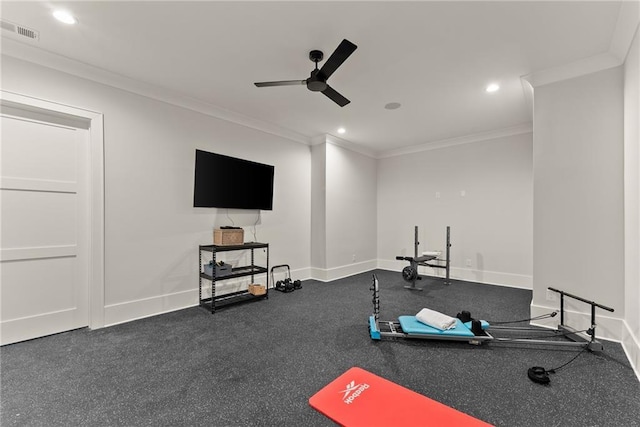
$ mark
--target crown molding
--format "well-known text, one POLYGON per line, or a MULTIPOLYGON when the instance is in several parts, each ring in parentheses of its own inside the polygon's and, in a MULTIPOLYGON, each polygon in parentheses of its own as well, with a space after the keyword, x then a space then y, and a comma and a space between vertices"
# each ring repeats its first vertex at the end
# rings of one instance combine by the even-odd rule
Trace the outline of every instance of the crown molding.
POLYGON ((527 133, 530 133, 534 130, 531 122, 511 127, 452 138, 429 142, 419 145, 386 151, 379 153, 378 158, 386 158, 432 150, 436 149, 447 148, 453 146, 478 142, 505 137, 527 133))
POLYGON ((2 37, 2 55, 4 55, 86 79, 162 102, 177 106, 240 125, 307 145, 311 145, 311 138, 282 127, 266 122, 193 98, 178 94, 160 86, 153 85, 115 73, 24 43, 8 38, 2 37))
POLYGON ((612 38, 609 51, 611 53, 620 59, 621 63, 625 62, 635 35, 638 30, 640 22, 640 0, 627 1, 621 3, 618 19, 612 38))
POLYGON ((622 0, 620 6, 616 26, 613 33, 608 51, 600 54, 578 60, 555 67, 534 72, 520 78, 527 81, 535 88, 539 86, 574 78, 619 66, 624 63, 640 23, 640 0, 622 0))
POLYGON ((311 146, 319 145, 327 142, 326 140, 327 136, 326 134, 322 134, 311 138, 311 146))
POLYGON ((574 78, 615 67, 621 65, 622 61, 615 55, 609 52, 596 55, 547 69, 535 72, 531 74, 520 77, 529 82, 534 88, 540 86, 574 78))
POLYGON ((316 145, 324 143, 332 144, 351 151, 376 159, 377 157, 376 152, 372 150, 344 139, 334 136, 330 134, 325 134, 312 138, 312 145, 316 145))
POLYGON ((534 95, 534 89, 532 85, 528 81, 521 77, 520 82, 522 87, 525 104, 526 112, 527 110, 528 117, 533 117, 534 95))

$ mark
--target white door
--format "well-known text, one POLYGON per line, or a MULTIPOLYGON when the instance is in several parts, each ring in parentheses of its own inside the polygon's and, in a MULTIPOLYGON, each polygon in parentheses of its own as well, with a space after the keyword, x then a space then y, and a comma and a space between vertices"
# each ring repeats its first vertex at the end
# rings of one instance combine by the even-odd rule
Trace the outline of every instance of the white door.
POLYGON ((88 234, 90 213, 87 187, 89 166, 88 155, 89 130, 7 113, 1 115, 0 163, 0 344, 2 345, 87 326, 89 322, 89 271, 88 234))

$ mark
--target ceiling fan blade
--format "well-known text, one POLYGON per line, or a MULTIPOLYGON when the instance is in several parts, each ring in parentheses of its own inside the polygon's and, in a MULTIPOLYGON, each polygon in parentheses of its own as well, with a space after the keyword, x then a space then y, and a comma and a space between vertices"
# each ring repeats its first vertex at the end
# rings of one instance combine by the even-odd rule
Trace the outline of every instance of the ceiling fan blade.
POLYGON ((328 85, 326 89, 322 91, 322 93, 336 103, 341 107, 343 107, 348 104, 350 103, 350 101, 339 93, 329 86, 328 85))
POLYGON ((302 85, 306 84, 306 80, 290 80, 286 81, 282 81, 262 82, 257 82, 253 84, 258 87, 264 87, 281 86, 298 85, 302 85))
POLYGON ((320 70, 320 72, 324 75, 325 79, 329 78, 335 71, 357 48, 357 46, 349 41, 344 39, 324 64, 320 70))

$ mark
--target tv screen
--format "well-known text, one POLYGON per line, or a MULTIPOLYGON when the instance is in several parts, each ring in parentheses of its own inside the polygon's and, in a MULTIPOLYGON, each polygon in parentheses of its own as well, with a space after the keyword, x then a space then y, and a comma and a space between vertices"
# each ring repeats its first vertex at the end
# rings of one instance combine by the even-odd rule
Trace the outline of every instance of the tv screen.
POLYGON ((272 210, 274 166, 264 164, 227 156, 200 150, 196 150, 195 163, 194 198, 194 207, 206 207, 227 208, 272 210))

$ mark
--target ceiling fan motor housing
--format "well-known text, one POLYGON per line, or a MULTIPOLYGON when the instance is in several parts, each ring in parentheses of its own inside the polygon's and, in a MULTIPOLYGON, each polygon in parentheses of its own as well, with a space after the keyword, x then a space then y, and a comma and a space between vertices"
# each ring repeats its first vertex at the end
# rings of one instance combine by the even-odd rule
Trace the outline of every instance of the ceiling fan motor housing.
POLYGON ((310 77, 306 80, 307 88, 312 91, 320 92, 325 90, 327 87, 326 79, 323 74, 318 69, 314 69, 311 73, 310 77))
POLYGON ((323 59, 323 52, 319 50, 313 50, 309 52, 309 59, 315 63, 315 69, 311 73, 310 77, 306 80, 307 88, 311 91, 319 92, 324 91, 327 87, 326 78, 320 71, 318 68, 318 62, 323 59))

